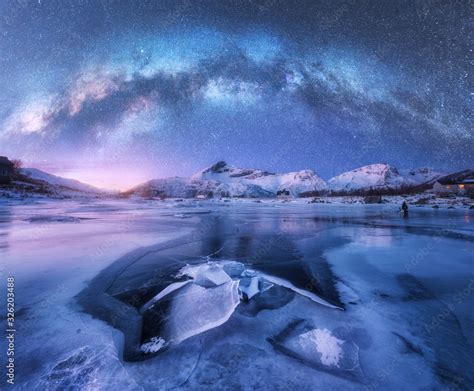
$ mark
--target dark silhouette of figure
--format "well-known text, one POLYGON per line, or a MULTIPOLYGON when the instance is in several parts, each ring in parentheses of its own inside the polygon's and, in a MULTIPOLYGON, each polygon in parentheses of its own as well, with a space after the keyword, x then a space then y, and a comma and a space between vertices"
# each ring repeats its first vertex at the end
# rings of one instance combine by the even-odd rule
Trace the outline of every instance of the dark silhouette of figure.
POLYGON ((401 213, 404 218, 408 217, 408 203, 407 205, 406 201, 403 201, 401 208, 401 213))

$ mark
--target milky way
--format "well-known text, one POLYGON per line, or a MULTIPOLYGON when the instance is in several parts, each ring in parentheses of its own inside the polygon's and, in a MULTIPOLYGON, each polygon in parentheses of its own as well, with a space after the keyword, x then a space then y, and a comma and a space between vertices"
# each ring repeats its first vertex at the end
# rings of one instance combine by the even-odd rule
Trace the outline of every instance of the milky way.
POLYGON ((0 154, 23 159, 26 163, 56 171, 77 173, 80 178, 94 181, 101 172, 110 176, 113 170, 132 173, 130 181, 169 175, 187 175, 222 158, 235 165, 281 171, 311 168, 325 178, 367 163, 387 162, 401 168, 427 166, 450 171, 474 166, 474 134, 471 124, 470 62, 472 58, 470 19, 472 9, 468 1, 408 1, 404 2, 354 1, 150 1, 73 0, 53 1, 11 0, 0 4, 0 154))

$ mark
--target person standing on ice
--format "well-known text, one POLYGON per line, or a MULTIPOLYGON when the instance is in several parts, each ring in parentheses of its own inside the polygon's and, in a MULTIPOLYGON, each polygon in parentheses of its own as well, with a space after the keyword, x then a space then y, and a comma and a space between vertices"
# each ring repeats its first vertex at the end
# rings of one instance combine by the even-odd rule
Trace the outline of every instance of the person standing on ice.
POLYGON ((400 211, 401 215, 404 217, 408 217, 408 203, 407 205, 406 201, 403 201, 400 211))

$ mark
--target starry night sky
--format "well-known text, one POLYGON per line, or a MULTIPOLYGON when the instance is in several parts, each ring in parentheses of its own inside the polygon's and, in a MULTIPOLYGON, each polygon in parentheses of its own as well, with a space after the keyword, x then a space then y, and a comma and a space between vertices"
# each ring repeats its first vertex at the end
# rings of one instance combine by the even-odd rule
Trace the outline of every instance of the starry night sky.
POLYGON ((0 0, 0 155, 23 159, 26 164, 98 185, 123 188, 146 179, 175 175, 188 175, 222 158, 235 166, 260 168, 280 172, 312 168, 324 179, 365 164, 386 162, 402 168, 427 166, 447 171, 473 167, 472 90, 470 69, 472 62, 472 29, 468 20, 473 11, 469 1, 354 1, 316 1, 242 0, 226 1, 0 0))

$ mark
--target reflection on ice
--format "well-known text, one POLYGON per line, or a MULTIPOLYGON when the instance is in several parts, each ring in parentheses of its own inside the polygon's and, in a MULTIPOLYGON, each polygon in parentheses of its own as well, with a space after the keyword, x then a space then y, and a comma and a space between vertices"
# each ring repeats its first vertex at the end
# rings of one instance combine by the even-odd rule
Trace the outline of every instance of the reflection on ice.
MULTIPOLYGON (((371 228, 373 229, 362 228, 354 231, 352 235, 353 243, 358 245, 365 246, 368 248, 381 247, 390 247, 393 243, 393 236, 391 230, 386 228, 371 228)), ((350 232, 350 230, 347 231, 350 232)))

